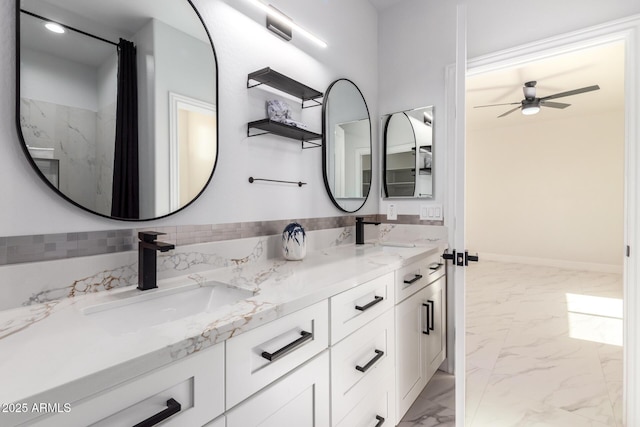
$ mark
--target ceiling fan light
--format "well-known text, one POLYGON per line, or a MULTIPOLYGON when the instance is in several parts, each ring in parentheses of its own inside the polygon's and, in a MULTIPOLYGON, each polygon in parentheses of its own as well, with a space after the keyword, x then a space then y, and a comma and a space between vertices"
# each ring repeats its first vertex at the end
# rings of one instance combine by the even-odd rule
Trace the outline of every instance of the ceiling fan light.
POLYGON ((44 26, 50 31, 57 34, 63 34, 66 32, 63 26, 57 23, 53 22, 46 22, 44 26))
POLYGON ((540 107, 536 105, 529 105, 531 106, 526 106, 522 107, 521 111, 523 115, 532 115, 536 114, 540 111, 540 107))

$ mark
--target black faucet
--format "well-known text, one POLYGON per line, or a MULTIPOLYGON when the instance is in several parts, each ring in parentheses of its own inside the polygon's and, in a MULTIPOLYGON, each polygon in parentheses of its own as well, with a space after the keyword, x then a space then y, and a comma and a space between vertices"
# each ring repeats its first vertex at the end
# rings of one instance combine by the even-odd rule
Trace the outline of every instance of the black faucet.
POLYGON ((363 217, 356 217, 356 245, 360 245, 364 244, 364 225, 367 224, 378 225, 381 223, 379 222, 365 222, 363 217))
POLYGON ((148 231, 146 232, 139 232, 138 236, 140 240, 138 245, 139 253, 138 280, 138 289, 142 291, 157 288, 156 277, 157 264, 156 251, 166 252, 175 248, 173 244, 161 242, 156 242, 157 236, 167 234, 162 232, 148 231))

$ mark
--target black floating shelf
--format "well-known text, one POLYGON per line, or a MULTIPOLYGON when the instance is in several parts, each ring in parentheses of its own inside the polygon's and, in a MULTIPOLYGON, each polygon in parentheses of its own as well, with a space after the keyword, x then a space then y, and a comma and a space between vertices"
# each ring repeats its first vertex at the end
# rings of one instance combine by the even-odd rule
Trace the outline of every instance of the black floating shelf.
POLYGON ((253 72, 248 75, 247 87, 250 88, 264 84, 301 99, 303 101, 315 101, 317 106, 322 104, 316 99, 323 97, 323 93, 309 87, 280 73, 273 70, 269 67, 266 68, 253 72), (256 84, 250 85, 251 80, 260 82, 256 84))
MULTIPOLYGON (((423 175, 430 175, 432 172, 432 168, 420 168, 419 171, 420 174, 423 175)), ((414 175, 415 173, 416 168, 412 168, 411 171, 412 171, 414 175)))
MULTIPOLYGON (((423 148, 427 150, 426 151, 430 152, 432 151, 432 147, 429 145, 422 145, 424 146, 420 146, 421 151, 423 148)), ((417 149, 414 147, 412 147, 411 150, 414 151, 417 149)))
POLYGON ((312 142, 322 139, 322 135, 297 127, 270 120, 271 119, 263 119, 248 123, 247 132, 247 136, 250 137, 268 134, 273 134, 292 139, 297 140, 302 142, 302 149, 307 148, 320 147, 322 143, 312 142), (251 134, 250 129, 258 129, 264 131, 256 134, 251 134), (304 142, 309 144, 310 146, 305 147, 304 142))

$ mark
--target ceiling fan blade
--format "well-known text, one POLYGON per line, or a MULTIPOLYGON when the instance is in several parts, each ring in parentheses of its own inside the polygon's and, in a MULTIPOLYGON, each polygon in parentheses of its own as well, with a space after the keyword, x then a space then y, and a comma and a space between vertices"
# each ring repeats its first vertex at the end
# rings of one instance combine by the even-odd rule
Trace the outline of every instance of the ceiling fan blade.
POLYGON ((541 101, 539 105, 547 107, 563 109, 571 105, 571 104, 562 103, 556 102, 545 101, 541 101))
POLYGON ((508 111, 504 113, 497 117, 500 118, 506 116, 512 113, 521 108, 521 106, 519 106, 515 108, 508 111))
POLYGON ((480 108, 497 106, 512 105, 519 105, 522 103, 520 102, 513 102, 511 103, 493 104, 488 105, 474 106, 474 108, 480 108))
POLYGON ((592 85, 594 86, 590 86, 582 88, 564 92, 559 93, 544 97, 540 98, 541 102, 549 99, 554 99, 562 97, 570 96, 579 94, 592 91, 598 90, 601 88, 597 85, 592 85))

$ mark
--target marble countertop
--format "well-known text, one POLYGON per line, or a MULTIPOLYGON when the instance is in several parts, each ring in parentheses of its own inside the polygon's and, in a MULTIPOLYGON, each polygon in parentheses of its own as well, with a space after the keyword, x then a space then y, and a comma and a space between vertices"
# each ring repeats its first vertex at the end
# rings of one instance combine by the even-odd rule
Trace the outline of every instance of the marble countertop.
POLYGON ((0 371, 3 385, 0 389, 0 403, 50 401, 48 391, 64 387, 65 402, 71 402, 95 392, 97 383, 103 389, 186 356, 270 321, 303 308, 410 263, 425 255, 443 250, 439 245, 416 247, 394 247, 369 244, 358 246, 351 244, 309 253, 303 261, 288 261, 276 259, 222 268, 157 282, 160 289, 213 280, 254 293, 251 297, 215 310, 149 327, 132 324, 129 331, 126 326, 113 329, 83 313, 87 307, 110 302, 140 291, 130 287, 70 298, 0 312, 0 371))

